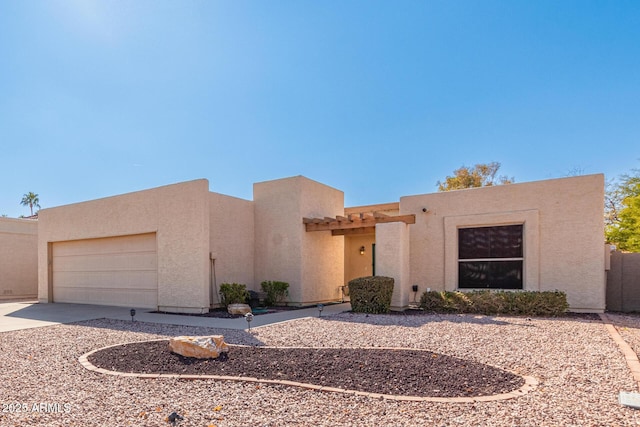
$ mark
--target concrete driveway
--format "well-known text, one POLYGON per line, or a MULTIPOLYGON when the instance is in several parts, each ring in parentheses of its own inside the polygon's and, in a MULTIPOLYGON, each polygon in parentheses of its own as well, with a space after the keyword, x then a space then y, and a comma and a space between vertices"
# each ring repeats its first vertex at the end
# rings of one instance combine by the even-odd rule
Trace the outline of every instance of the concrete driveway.
MULTIPOLYGON (((130 308, 81 304, 53 303, 47 304, 32 302, 12 302, 0 303, 0 332, 48 326, 63 323, 69 323, 94 319, 103 318, 131 321, 130 308)), ((154 323, 234 329, 247 329, 247 323, 244 318, 226 319, 153 313, 148 309, 136 308, 135 320, 154 323)), ((251 327, 255 327, 307 317, 317 317, 319 312, 316 307, 292 310, 254 316, 251 327)), ((322 313, 323 317, 351 309, 349 303, 325 305, 322 313)))

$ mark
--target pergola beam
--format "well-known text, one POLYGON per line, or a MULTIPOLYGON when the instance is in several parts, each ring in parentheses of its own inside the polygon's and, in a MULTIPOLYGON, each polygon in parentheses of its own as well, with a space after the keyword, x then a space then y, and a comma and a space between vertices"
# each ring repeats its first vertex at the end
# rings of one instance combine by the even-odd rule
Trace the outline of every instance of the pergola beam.
POLYGON ((345 229, 331 230, 331 234, 334 236, 358 235, 371 234, 375 233, 375 227, 361 227, 363 228, 345 229))
POLYGON ((375 227, 375 225, 380 223, 403 222, 406 224, 415 224, 415 214, 395 216, 391 216, 377 212, 372 214, 368 213, 362 213, 358 216, 354 214, 349 214, 348 217, 340 216, 336 216, 335 218, 325 217, 321 219, 317 218, 302 218, 307 232, 316 231, 325 231, 350 230, 375 227))

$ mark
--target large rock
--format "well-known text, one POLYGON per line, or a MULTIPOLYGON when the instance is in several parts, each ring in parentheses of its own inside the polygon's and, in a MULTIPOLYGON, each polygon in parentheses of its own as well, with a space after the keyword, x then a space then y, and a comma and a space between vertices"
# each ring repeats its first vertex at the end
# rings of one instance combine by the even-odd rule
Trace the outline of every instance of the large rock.
POLYGON ((221 335, 216 335, 212 336, 203 336, 199 337, 185 336, 181 336, 170 339, 169 346, 171 351, 186 357, 190 357, 202 359, 213 358, 218 358, 221 353, 226 353, 230 350, 228 346, 224 341, 224 337, 221 335))
POLYGON ((227 308, 228 312, 228 313, 233 314, 245 315, 245 314, 253 312, 252 311, 250 305, 246 304, 229 304, 227 308))

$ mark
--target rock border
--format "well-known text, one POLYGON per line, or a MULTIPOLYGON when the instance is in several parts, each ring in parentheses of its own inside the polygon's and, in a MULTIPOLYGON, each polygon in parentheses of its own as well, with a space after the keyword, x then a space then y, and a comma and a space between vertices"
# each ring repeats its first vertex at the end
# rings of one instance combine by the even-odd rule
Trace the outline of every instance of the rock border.
MULTIPOLYGON (((363 396, 375 399, 383 399, 395 401, 450 403, 467 403, 490 402, 511 399, 523 396, 536 389, 539 383, 534 377, 521 375, 508 371, 525 379, 525 384, 519 388, 510 392, 487 396, 467 397, 439 397, 405 396, 374 393, 329 387, 284 380, 261 379, 249 377, 243 377, 212 375, 153 374, 137 373, 129 373, 113 371, 98 367, 89 362, 88 357, 97 352, 110 348, 130 344, 144 342, 166 341, 166 338, 117 344, 96 349, 82 355, 78 358, 78 362, 86 369, 97 373, 125 377, 148 379, 168 378, 188 380, 204 380, 209 379, 229 381, 284 385, 291 386, 313 391, 341 393, 346 395, 363 396)), ((375 349, 400 350, 420 350, 422 349, 409 348, 375 347, 375 349)), ((277 347, 281 348, 309 348, 307 347, 277 347)), ((245 345, 233 345, 239 347, 250 347, 245 345)))
POLYGON ((636 353, 620 334, 611 320, 606 313, 600 313, 599 315, 607 331, 612 339, 617 345, 624 357, 628 367, 632 374, 633 378, 636 383, 636 387, 640 390, 640 361, 636 353))

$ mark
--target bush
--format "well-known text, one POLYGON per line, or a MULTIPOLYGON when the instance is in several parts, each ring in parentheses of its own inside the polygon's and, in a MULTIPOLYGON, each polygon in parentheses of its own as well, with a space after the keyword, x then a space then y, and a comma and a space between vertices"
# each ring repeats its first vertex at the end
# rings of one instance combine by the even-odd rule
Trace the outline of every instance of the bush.
POLYGON ((470 297, 473 302, 470 308, 469 312, 480 314, 491 315, 506 313, 511 313, 514 311, 513 296, 516 292, 503 292, 481 291, 474 291, 472 296, 470 297))
POLYGON ((242 304, 246 303, 250 293, 246 290, 246 285, 242 284, 232 283, 223 283, 220 287, 221 303, 226 307, 231 304, 242 304))
POLYGON ((565 293, 560 291, 545 291, 541 292, 527 291, 483 291, 466 292, 454 291, 433 291, 423 293, 420 300, 420 306, 426 311, 441 313, 472 313, 488 315, 502 314, 513 315, 544 316, 558 316, 566 312, 568 305, 565 293))
POLYGON ((353 312, 380 314, 389 312, 393 290, 394 282, 393 278, 381 276, 370 276, 351 280, 348 284, 350 295, 350 301, 353 312))
POLYGON ((460 292, 453 292, 443 291, 441 292, 433 291, 431 292, 426 292, 422 295, 420 303, 422 308, 427 311, 432 311, 442 313, 465 312, 469 312, 471 308, 472 303, 467 294, 460 292))
POLYGON ((265 301, 266 306, 282 305, 286 305, 285 299, 289 296, 288 291, 289 283, 285 282, 277 281, 264 281, 260 284, 262 289, 267 295, 265 301))
POLYGON ((569 306, 567 302, 565 293, 558 291, 547 291, 545 292, 517 292, 515 298, 516 301, 515 306, 522 310, 522 315, 551 316, 557 316, 563 314, 567 310, 569 306))

